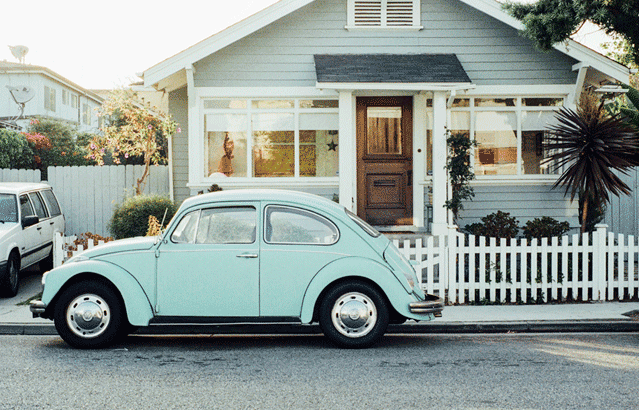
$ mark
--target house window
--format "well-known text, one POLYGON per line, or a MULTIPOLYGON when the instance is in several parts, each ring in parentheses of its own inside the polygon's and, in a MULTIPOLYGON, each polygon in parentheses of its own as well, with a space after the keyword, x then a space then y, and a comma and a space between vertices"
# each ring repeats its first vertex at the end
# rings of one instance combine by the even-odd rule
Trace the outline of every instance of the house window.
POLYGON ((47 86, 44 86, 44 109, 50 111, 55 112, 56 110, 56 90, 47 86))
POLYGON ((82 105, 82 123, 86 125, 90 125, 91 123, 91 109, 89 105, 90 104, 84 103, 82 105))
POLYGON ((347 29, 368 28, 401 29, 421 29, 420 8, 420 0, 348 0, 348 20, 347 29))
POLYGON ((205 99, 203 103, 204 115, 204 177, 219 178, 229 177, 238 178, 257 178, 336 177, 338 169, 339 122, 337 100, 313 100, 305 99, 275 100, 257 99, 253 100, 205 99))
POLYGON ((63 89, 62 92, 62 104, 68 106, 69 104, 69 92, 65 89, 63 89))
POLYGON ((79 100, 78 95, 72 94, 71 95, 71 107, 75 109, 78 109, 79 107, 79 100))
MULTIPOLYGON (((477 176, 526 175, 556 174, 560 172, 553 164, 543 161, 548 155, 542 148, 544 136, 549 125, 556 123, 555 116, 557 109, 563 105, 564 97, 547 97, 521 98, 512 97, 508 98, 465 98, 455 99, 451 108, 449 128, 451 133, 473 135, 479 145, 473 149, 473 167, 477 176)), ((427 173, 432 176, 432 131, 427 132, 427 173)), ((428 110, 427 119, 432 128, 432 110, 428 110)))

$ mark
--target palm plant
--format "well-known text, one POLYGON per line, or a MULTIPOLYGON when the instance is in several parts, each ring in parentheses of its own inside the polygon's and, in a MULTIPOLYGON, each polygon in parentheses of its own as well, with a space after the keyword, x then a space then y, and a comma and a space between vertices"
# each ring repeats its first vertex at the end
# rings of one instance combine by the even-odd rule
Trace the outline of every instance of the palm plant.
POLYGON ((553 187, 565 186, 566 193, 571 192, 571 202, 578 193, 582 195, 581 214, 581 232, 585 231, 589 202, 597 201, 596 205, 609 202, 610 195, 631 194, 631 189, 617 175, 615 171, 627 174, 630 168, 639 166, 639 138, 636 130, 625 122, 620 114, 608 115, 594 94, 587 92, 583 94, 577 110, 561 108, 556 117, 558 124, 548 127, 548 136, 544 142, 544 150, 549 154, 544 161, 552 163, 556 169, 566 168, 553 187))
POLYGON ((626 117, 626 121, 633 126, 639 131, 639 91, 633 87, 627 86, 625 87, 629 90, 627 91, 626 96, 627 105, 620 108, 621 113, 626 117))

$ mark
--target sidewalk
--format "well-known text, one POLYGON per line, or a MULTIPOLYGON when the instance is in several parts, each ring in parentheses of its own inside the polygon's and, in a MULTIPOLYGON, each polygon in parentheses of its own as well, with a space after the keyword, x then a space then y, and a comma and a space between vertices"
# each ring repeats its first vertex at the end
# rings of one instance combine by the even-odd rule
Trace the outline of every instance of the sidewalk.
MULTIPOLYGON (((444 309, 442 317, 429 322, 414 322, 410 321, 403 325, 390 325, 387 333, 489 333, 560 332, 639 332, 639 302, 596 302, 576 304, 514 305, 478 306, 448 306, 444 309), (630 317, 623 314, 630 313, 630 317)), ((39 318, 32 318, 28 305, 16 305, 41 292, 40 274, 36 271, 30 272, 23 272, 20 293, 15 298, 0 299, 0 335, 57 335, 52 321, 39 318)), ((160 326, 139 329, 138 334, 233 333, 298 333, 307 334, 320 332, 319 326, 293 325, 262 325, 160 326)))

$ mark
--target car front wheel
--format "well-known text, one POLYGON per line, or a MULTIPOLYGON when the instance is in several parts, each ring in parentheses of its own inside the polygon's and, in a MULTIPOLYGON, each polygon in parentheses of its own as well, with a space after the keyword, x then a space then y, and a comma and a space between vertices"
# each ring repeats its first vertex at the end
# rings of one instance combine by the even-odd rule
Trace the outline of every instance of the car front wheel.
POLYGON ((325 335, 338 346, 350 348, 362 348, 371 346, 379 340, 385 332, 389 322, 389 312, 385 298, 372 286, 363 282, 348 282, 337 285, 327 292, 320 306, 320 325, 325 335))
POLYGON ((19 256, 15 253, 11 253, 8 259, 5 272, 0 272, 0 296, 5 297, 13 297, 17 295, 19 287, 19 281, 20 261, 19 256))
POLYGON ((123 328, 123 312, 122 303, 111 287, 103 283, 91 281, 92 282, 80 282, 71 286, 63 292, 55 306, 54 317, 55 326, 60 336, 70 345, 77 348, 101 348, 113 344, 119 337, 123 328))

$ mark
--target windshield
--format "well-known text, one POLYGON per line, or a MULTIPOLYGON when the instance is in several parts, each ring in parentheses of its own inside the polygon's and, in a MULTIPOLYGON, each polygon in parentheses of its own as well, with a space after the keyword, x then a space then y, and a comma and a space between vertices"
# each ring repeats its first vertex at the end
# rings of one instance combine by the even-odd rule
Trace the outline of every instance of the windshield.
POLYGON ((345 208, 345 211, 348 216, 358 225, 369 235, 376 238, 380 236, 380 233, 374 228, 366 222, 350 211, 349 210, 345 208))
POLYGON ((16 196, 12 194, 0 194, 0 223, 9 222, 18 222, 18 218, 17 203, 16 196))

